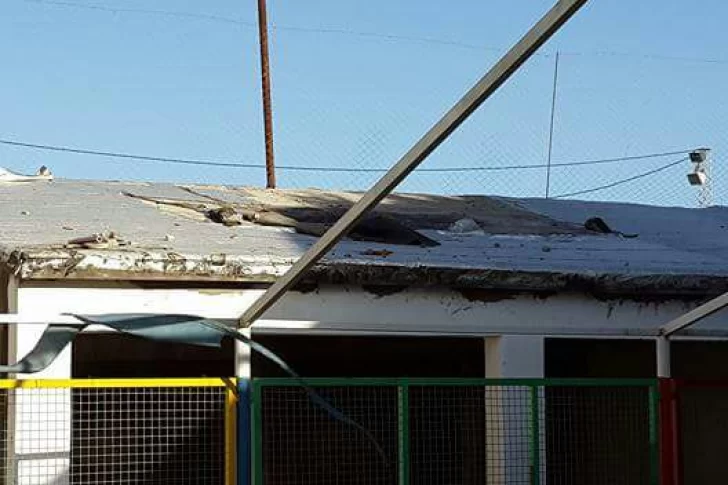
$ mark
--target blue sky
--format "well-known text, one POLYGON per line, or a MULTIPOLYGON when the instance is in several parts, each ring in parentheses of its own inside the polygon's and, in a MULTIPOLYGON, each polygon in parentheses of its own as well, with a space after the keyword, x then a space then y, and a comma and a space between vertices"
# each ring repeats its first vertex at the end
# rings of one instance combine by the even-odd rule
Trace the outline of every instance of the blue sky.
MULTIPOLYGON (((263 163, 259 91, 255 1, 127 0, 76 0, 67 2, 100 9, 37 1, 4 0, 0 20, 0 53, 4 62, 0 82, 0 138, 39 143, 159 156, 263 163), (138 9, 213 16, 217 19, 128 11, 138 9)), ((687 2, 594 0, 425 164, 425 168, 495 166, 545 163, 554 51, 562 51, 553 159, 560 162, 680 150, 702 145, 713 147, 716 167, 721 159, 728 104, 724 88, 728 69, 723 33, 728 4, 714 0, 687 2), (712 59, 726 62, 697 62, 688 58, 712 59)), ((394 162, 551 4, 550 0, 433 1, 269 0, 277 157, 279 165, 383 168, 394 162), (410 37, 437 39, 454 44, 417 41, 410 37), (388 34, 397 38, 369 36, 360 33, 388 34), (317 29, 349 32, 309 32, 317 29)), ((72 178, 157 180, 261 185, 264 171, 168 165, 38 151, 0 146, 0 166, 28 172, 45 163, 59 176, 72 178)), ((416 174, 401 188, 416 191, 537 196, 543 192, 544 170, 508 170, 500 172, 416 174)), ((687 166, 589 197, 691 205, 695 197, 683 180, 687 166)), ((553 172, 552 195, 588 188, 662 166, 676 157, 553 172)), ((374 181, 377 175, 279 172, 282 187, 312 186, 363 189, 374 181)), ((716 186, 723 176, 716 168, 716 186)))

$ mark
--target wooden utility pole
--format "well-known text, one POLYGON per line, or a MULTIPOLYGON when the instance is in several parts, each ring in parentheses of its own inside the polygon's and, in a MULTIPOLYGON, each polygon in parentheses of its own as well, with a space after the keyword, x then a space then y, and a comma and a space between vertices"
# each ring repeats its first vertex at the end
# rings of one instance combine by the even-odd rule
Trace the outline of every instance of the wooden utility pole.
POLYGON ((238 327, 248 327, 259 318, 293 286, 297 283, 302 276, 373 208, 418 166, 443 142, 525 62, 589 0, 560 0, 450 109, 414 146, 321 237, 297 260, 287 272, 273 283, 260 298, 253 303, 241 316, 238 323, 238 327))
POLYGON ((266 165, 266 187, 270 189, 276 187, 276 182, 274 152, 272 110, 270 79, 269 60, 268 37, 267 14, 266 0, 258 0, 258 15, 261 70, 262 103, 263 109, 266 165))

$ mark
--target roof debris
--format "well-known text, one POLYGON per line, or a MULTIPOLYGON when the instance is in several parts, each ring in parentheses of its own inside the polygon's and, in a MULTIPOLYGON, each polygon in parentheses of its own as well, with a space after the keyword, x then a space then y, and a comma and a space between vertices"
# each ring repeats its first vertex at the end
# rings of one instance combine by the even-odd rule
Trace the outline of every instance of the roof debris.
POLYGON ((66 248, 101 249, 114 249, 123 246, 129 245, 129 242, 122 239, 112 231, 106 231, 108 232, 99 233, 84 237, 76 238, 68 241, 65 245, 66 248))
POLYGON ((24 175, 15 173, 5 168, 0 167, 0 182, 19 182, 42 181, 48 181, 53 180, 53 175, 49 169, 45 166, 41 166, 38 170, 35 175, 24 175))
MULTIPOLYGON (((321 237, 341 216, 346 211, 339 208, 280 208, 250 207, 249 205, 235 204, 205 196, 210 201, 194 202, 164 199, 144 196, 123 191, 126 196, 163 206, 167 205, 191 210, 204 215, 209 220, 229 227, 242 225, 247 222, 264 226, 293 228, 297 233, 317 237, 321 237)), ((347 236, 353 240, 428 247, 440 246, 438 242, 408 227, 392 217, 374 212, 364 217, 347 236)))
POLYGON ((370 249, 360 252, 361 255, 370 256, 376 256, 385 258, 393 254, 394 254, 394 252, 386 249, 377 250, 371 249, 370 249))
POLYGON ((616 234, 626 238, 634 238, 638 237, 638 234, 627 234, 611 229, 609 225, 600 217, 591 217, 584 222, 584 227, 588 230, 604 234, 616 234))
MULTIPOLYGON (((448 197, 423 194, 397 194, 384 199, 371 219, 365 219, 347 241, 341 241, 310 274, 309 279, 318 283, 382 284, 537 290, 675 295, 686 293, 701 295, 728 289, 728 245, 725 236, 728 225, 728 208, 690 209, 546 199, 509 199, 479 196, 448 197), (422 249, 419 245, 394 245, 396 241, 419 241, 422 236, 440 243, 438 247, 422 249), (584 222, 598 215, 612 234, 587 229, 584 222), (470 219, 484 231, 458 234, 447 228, 475 228, 470 219), (616 231, 639 233, 637 240, 615 236, 616 231)), ((57 180, 50 183, 0 184, 0 216, 4 224, 0 236, 0 265, 23 279, 100 279, 271 283, 285 273, 315 240, 302 234, 321 235, 339 215, 359 199, 362 194, 316 190, 271 190, 238 187, 194 186, 190 192, 175 184, 57 180), (233 228, 212 221, 208 211, 230 207, 229 215, 242 225, 233 228), (110 229, 115 236, 95 234, 110 229), (263 226, 286 227, 278 231, 263 226)))
POLYGON ((474 219, 470 218, 465 218, 455 221, 448 229, 448 231, 453 233, 460 234, 483 234, 484 232, 478 223, 474 219))

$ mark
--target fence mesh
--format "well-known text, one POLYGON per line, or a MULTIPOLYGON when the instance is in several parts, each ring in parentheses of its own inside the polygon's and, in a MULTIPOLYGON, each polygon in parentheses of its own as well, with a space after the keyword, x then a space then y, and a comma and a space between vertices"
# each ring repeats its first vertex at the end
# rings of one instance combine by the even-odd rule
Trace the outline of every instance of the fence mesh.
MULTIPOLYGON (((659 0, 643 0, 644 12, 629 17, 646 37, 636 40, 627 35, 605 45, 620 45, 624 52, 604 52, 588 48, 612 23, 574 31, 568 39, 559 34, 543 48, 423 165, 402 183, 400 191, 446 194, 474 194, 541 197, 546 193, 546 168, 553 117, 553 163, 627 157, 611 164, 553 167, 550 179, 550 197, 595 190, 573 198, 696 207, 699 191, 687 183, 690 162, 681 163, 637 179, 631 177, 662 168, 681 157, 629 159, 634 156, 705 147, 713 148, 714 203, 725 204, 728 101, 723 92, 728 76, 728 60, 703 35, 680 37, 679 50, 668 45, 676 37, 664 28, 690 18, 693 25, 709 25, 717 18, 715 1, 692 2, 665 12, 659 0), (666 39, 650 47, 651 31, 666 39), (556 45, 561 48, 556 78, 556 45)), ((33 1, 14 4, 18 16, 52 18, 57 25, 75 24, 77 34, 93 36, 95 26, 104 26, 106 34, 119 37, 147 25, 135 38, 133 56, 114 56, 81 66, 83 79, 97 79, 94 94, 109 103, 89 103, 83 117, 75 121, 85 129, 65 133, 55 128, 68 125, 68 110, 59 109, 53 99, 82 99, 89 94, 83 82, 27 84, 38 76, 36 66, 22 58, 10 59, 6 71, 10 85, 23 88, 0 93, 8 111, 33 115, 13 117, 6 136, 18 141, 161 157, 244 163, 245 167, 198 166, 191 164, 149 166, 153 160, 114 157, 59 151, 38 153, 28 146, 0 144, 4 165, 20 171, 35 171, 40 157, 63 177, 164 180, 261 186, 265 177, 255 3, 201 2, 184 8, 172 0, 159 0, 153 10, 137 0, 122 8, 67 1, 33 1), (132 98, 118 95, 129 91, 126 76, 108 77, 108 71, 137 72, 139 65, 156 66, 158 59, 175 59, 184 51, 188 71, 152 69, 132 98), (146 33, 163 20, 168 34, 191 43, 189 52, 146 33), (109 122, 132 114, 135 121, 110 131, 109 122), (55 137, 37 140, 38 132, 57 133, 55 137), (29 109, 26 99, 46 100, 29 109), (151 125, 157 135, 146 136, 151 125)), ((543 13, 549 3, 508 1, 418 2, 414 0, 353 2, 321 0, 314 5, 270 0, 268 10, 276 158, 280 188, 367 189, 396 160, 503 54, 509 44, 543 13)), ((608 1, 576 16, 572 24, 584 26, 598 17, 625 22, 623 13, 615 16, 608 1)), ((61 45, 45 45, 35 56, 66 57, 61 45)), ((20 29, 14 35, 33 53, 33 32, 20 29)), ((69 62, 58 74, 73 80, 80 68, 69 62)))
POLYGON ((678 401, 679 443, 680 455, 679 459, 682 476, 682 483, 693 484, 717 485, 725 483, 724 471, 728 431, 728 382, 678 382, 677 393, 678 401))
POLYGON ((369 430, 377 441, 384 448, 387 460, 378 453, 375 445, 363 434, 340 420, 332 419, 328 413, 319 407, 312 406, 307 394, 299 387, 266 388, 261 397, 263 478, 261 483, 281 485, 298 484, 324 484, 328 483, 380 485, 396 483, 398 470, 396 466, 398 418, 397 407, 397 387, 352 387, 329 387, 315 389, 327 401, 369 430))
POLYGON ((385 451, 386 458, 377 454, 375 445, 360 431, 319 407, 293 382, 277 379, 254 382, 254 481, 257 485, 304 484, 416 484, 420 485, 504 483, 513 484, 651 484, 657 479, 656 403, 655 388, 651 383, 573 384, 534 382, 403 381, 315 380, 311 383, 323 397, 369 431, 385 451))
POLYGON ((545 408, 545 438, 541 445, 545 464, 543 468, 549 483, 554 485, 583 484, 605 485, 618 483, 627 485, 650 484, 655 475, 655 414, 648 389, 632 387, 565 387, 547 388, 543 397, 545 408))
POLYGON ((167 387, 162 383, 154 387, 117 387, 75 387, 84 381, 69 381, 54 387, 1 389, 0 406, 5 424, 0 442, 4 457, 0 462, 0 483, 24 485, 47 484, 226 484, 230 464, 226 463, 226 400, 230 397, 223 383, 217 386, 188 384, 183 387, 177 386, 167 387))

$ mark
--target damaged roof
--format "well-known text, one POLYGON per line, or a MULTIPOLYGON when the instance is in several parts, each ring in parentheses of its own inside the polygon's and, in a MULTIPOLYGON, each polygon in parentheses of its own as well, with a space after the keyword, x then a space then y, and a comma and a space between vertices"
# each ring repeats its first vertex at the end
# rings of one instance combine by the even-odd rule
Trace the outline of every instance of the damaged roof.
MULTIPOLYGON (((308 280, 376 285, 408 285, 529 291, 575 290, 610 293, 711 294, 728 290, 728 208, 691 209, 557 200, 496 198, 481 196, 446 197, 430 195, 401 194, 389 197, 310 273, 308 280)), ((358 198, 359 194, 312 190, 274 190, 213 186, 185 186, 170 184, 58 180, 0 183, 0 258, 24 279, 93 279, 270 282, 286 271, 330 224, 358 198)))

